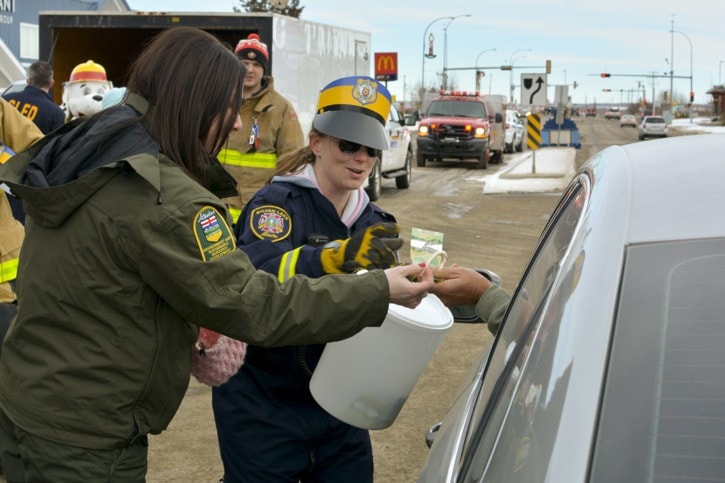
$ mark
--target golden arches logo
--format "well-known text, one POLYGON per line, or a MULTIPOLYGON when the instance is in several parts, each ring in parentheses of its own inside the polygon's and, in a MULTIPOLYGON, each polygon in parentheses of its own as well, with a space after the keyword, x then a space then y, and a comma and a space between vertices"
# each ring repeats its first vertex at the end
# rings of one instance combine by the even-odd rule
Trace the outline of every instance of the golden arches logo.
POLYGON ((375 53, 375 60, 376 74, 380 75, 393 74, 397 74, 397 53, 393 52, 387 52, 383 53, 375 53))
POLYGON ((390 55, 386 55, 384 56, 380 56, 377 63, 377 70, 380 72, 396 72, 396 63, 394 58, 390 55))

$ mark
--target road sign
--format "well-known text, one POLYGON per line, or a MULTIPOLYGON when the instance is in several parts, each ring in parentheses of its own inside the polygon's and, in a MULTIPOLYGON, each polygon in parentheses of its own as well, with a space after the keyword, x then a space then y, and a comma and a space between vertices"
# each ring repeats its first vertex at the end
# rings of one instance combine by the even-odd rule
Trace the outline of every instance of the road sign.
POLYGON ((521 105, 541 106, 545 106, 547 98, 547 74, 521 74, 521 105))

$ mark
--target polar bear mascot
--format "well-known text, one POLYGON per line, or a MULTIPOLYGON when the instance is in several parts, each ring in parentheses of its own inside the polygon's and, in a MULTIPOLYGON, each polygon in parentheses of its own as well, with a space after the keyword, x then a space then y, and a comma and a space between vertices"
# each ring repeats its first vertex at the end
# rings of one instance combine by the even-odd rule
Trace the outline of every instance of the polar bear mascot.
POLYGON ((107 80, 106 72, 103 66, 89 59, 87 62, 77 65, 72 71, 69 81, 63 83, 62 107, 66 113, 66 120, 90 116, 102 110, 102 102, 107 92, 113 87, 111 82, 107 80))

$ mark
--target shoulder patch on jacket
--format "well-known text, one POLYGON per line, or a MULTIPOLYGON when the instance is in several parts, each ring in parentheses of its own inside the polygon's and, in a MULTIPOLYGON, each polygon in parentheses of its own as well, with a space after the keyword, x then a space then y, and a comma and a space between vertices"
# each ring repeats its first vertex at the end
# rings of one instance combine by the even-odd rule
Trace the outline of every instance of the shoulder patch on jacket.
POLYGON ((277 242, 285 239, 290 235, 292 228, 291 216, 283 209, 277 206, 269 205, 264 205, 253 209, 249 218, 250 230, 259 238, 273 242, 277 242))
POLYGON ((207 262, 215 260, 226 254, 233 252, 236 248, 236 244, 230 229, 222 215, 213 207, 206 206, 197 212, 194 218, 193 227, 194 234, 203 260, 207 262))

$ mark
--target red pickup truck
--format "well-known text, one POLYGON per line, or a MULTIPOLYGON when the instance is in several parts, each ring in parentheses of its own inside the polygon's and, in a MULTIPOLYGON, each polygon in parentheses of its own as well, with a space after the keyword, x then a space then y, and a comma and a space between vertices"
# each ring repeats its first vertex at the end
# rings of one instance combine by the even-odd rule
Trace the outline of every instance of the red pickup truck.
POLYGON ((441 91, 437 97, 431 101, 425 116, 420 122, 417 138, 417 166, 424 167, 427 161, 441 161, 445 158, 464 159, 475 159, 477 168, 486 169, 489 162, 501 162, 503 154, 503 113, 497 111, 481 94, 456 91, 441 91), (500 147, 494 150, 494 144, 500 136, 500 147))

